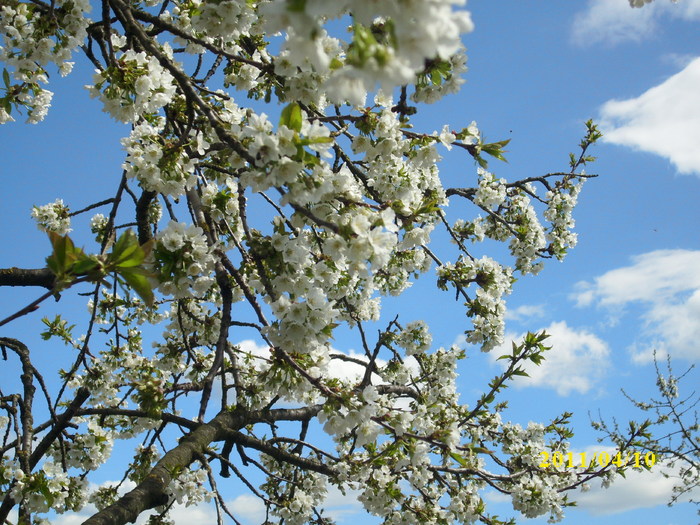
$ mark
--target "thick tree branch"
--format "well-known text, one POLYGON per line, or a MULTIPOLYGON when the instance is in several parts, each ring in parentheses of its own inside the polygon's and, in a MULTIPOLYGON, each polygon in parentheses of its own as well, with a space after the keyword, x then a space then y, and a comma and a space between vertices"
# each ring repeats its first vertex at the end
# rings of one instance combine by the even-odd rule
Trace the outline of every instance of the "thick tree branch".
POLYGON ((47 268, 37 269, 25 269, 14 267, 0 269, 0 286, 38 286, 46 288, 50 290, 53 288, 55 277, 53 273, 47 268))
POLYGON ((144 244, 149 241, 152 237, 150 229, 151 227, 148 220, 148 210, 151 203, 156 196, 156 192, 144 190, 138 200, 136 208, 136 217, 139 243, 144 244))
POLYGON ((86 520, 83 525, 121 525, 134 522, 142 512, 155 507, 166 504, 168 499, 166 489, 178 472, 187 467, 199 456, 203 455, 210 443, 221 440, 227 435, 227 429, 240 429, 248 423, 248 415, 240 412, 227 412, 220 413, 208 423, 203 424, 182 439, 177 446, 165 454, 141 483, 134 489, 112 504, 86 520))
MULTIPOLYGON (((262 410, 249 412, 241 410, 221 412, 208 423, 202 424, 182 439, 176 447, 167 452, 138 486, 111 505, 86 520, 82 525, 121 525, 134 522, 141 513, 147 510, 167 503, 167 487, 177 474, 203 455, 211 443, 229 438, 239 430, 247 425, 262 422, 279 421, 283 420, 292 421, 308 420, 320 411, 321 405, 293 409, 262 410)), ((243 443, 252 446, 258 440, 251 439, 250 443, 243 443)))

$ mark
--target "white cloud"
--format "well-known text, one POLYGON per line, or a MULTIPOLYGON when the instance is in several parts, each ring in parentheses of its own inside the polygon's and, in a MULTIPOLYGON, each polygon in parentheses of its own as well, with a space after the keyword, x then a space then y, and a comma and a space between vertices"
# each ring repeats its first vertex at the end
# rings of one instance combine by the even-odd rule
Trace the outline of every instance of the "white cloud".
POLYGON ((194 523, 198 523, 202 524, 207 523, 216 523, 216 512, 214 508, 211 504, 198 504, 200 505, 187 507, 183 505, 175 505, 172 510, 170 515, 176 525, 190 525, 194 523))
POLYGON ((693 54, 683 53, 667 53, 660 57, 661 62, 669 65, 676 69, 681 70, 688 66, 691 62, 697 58, 697 55, 693 54))
POLYGON ((696 359, 700 356, 700 300, 700 251, 684 250, 658 250, 634 257, 631 265, 610 271, 594 279, 592 283, 583 282, 577 285, 578 291, 572 296, 581 307, 596 304, 612 309, 623 308, 630 303, 640 303, 644 309, 642 316, 643 326, 640 337, 631 348, 634 361, 647 363, 652 357, 654 348, 662 354, 669 353, 676 357, 696 359))
POLYGON ((597 302, 603 305, 620 305, 633 301, 649 301, 662 300, 666 301, 681 292, 700 288, 700 250, 658 250, 632 257, 632 265, 610 271, 594 279, 593 283, 582 282, 577 284, 579 291, 573 296, 581 307, 597 302))
MULTIPOLYGON (((603 488, 599 479, 590 480, 588 491, 576 490, 570 494, 570 498, 577 503, 576 509, 595 517, 613 515, 637 509, 651 508, 664 505, 672 498, 674 484, 679 483, 678 466, 673 468, 656 463, 649 471, 629 468, 625 471, 625 477, 617 476, 609 487, 603 488), (664 472, 671 477, 665 477, 664 472)), ((594 445, 583 449, 571 449, 574 464, 578 465, 584 452, 586 463, 602 452, 607 452, 611 459, 617 457, 615 448, 598 445, 594 445)), ((489 504, 508 504, 511 500, 511 496, 494 491, 487 491, 482 495, 489 504)), ((685 495, 681 501, 689 501, 690 497, 700 498, 700 489, 696 489, 692 494, 685 495)), ((630 464, 634 463, 634 456, 630 456, 630 464)))
MULTIPOLYGON (((326 374, 345 382, 359 381, 364 375, 366 368, 358 363, 340 359, 331 359, 328 364, 326 374)), ((262 367, 264 363, 271 358, 270 346, 263 344, 259 344, 252 340, 244 340, 236 344, 240 351, 255 357, 255 366, 262 367)), ((360 362, 367 363, 369 360, 364 353, 359 353, 352 349, 346 352, 331 347, 330 354, 334 354, 348 357, 360 362)), ((376 364, 381 367, 385 365, 386 361, 378 359, 376 364)))
MULTIPOLYGON (((51 521, 52 525, 79 525, 83 523, 97 511, 94 508, 92 512, 81 511, 80 513, 73 513, 55 516, 51 521)), ((11 523, 15 523, 15 521, 11 521, 11 523)))
MULTIPOLYGON (((529 362, 523 367, 530 377, 518 377, 514 382, 515 387, 535 386, 554 389, 560 396, 567 396, 574 391, 583 394, 591 390, 601 377, 601 371, 606 369, 610 351, 606 343, 595 335, 585 330, 577 330, 568 326, 566 322, 555 322, 545 329, 551 337, 544 342, 553 348, 545 353, 545 360, 539 367, 529 362)), ((511 353, 510 342, 491 352, 491 358, 495 361, 500 355, 511 353)), ((524 334, 517 336, 508 333, 506 340, 522 340, 524 334)))
POLYGON ((353 521, 357 514, 366 514, 366 512, 357 498, 360 494, 360 491, 348 490, 344 494, 336 487, 330 485, 324 505, 324 515, 326 515, 338 523, 342 524, 346 523, 349 524, 353 521))
POLYGON ((592 487, 590 491, 576 495, 573 499, 577 502, 578 508, 595 516, 615 514, 641 508, 650 508, 667 503, 672 496, 673 480, 664 478, 659 471, 641 472, 635 471, 626 473, 627 478, 619 478, 607 489, 600 487, 600 482, 592 482, 592 487))
MULTIPOLYGON (((324 515, 330 517, 340 525, 352 523, 357 514, 364 514, 365 512, 358 500, 359 491, 347 490, 346 494, 342 494, 339 489, 333 486, 329 486, 327 496, 323 505, 324 515)), ((230 500, 226 501, 226 506, 233 515, 244 525, 255 525, 265 522, 266 508, 262 500, 250 493, 243 493, 230 500)), ((189 506, 175 504, 170 512, 170 516, 176 525, 184 525, 217 523, 216 512, 213 502, 189 506)), ((52 525, 79 525, 97 512, 97 508, 90 504, 77 513, 69 513, 53 516, 51 520, 52 525)), ((137 518, 136 525, 145 525, 153 511, 146 511, 137 518)), ((136 484, 131 481, 127 481, 122 484, 119 493, 123 494, 135 488, 136 484)), ((119 482, 109 481, 100 486, 115 485, 119 482)), ((90 490, 94 490, 97 486, 93 484, 90 490)))
MULTIPOLYGON (((608 488, 602 488, 599 480, 591 480, 590 485, 590 490, 586 492, 576 492, 572 497, 577 503, 577 508, 594 516, 611 515, 637 509, 650 508, 665 504, 671 500, 674 485, 680 481, 678 476, 679 466, 673 468, 656 463, 649 471, 629 469, 625 472, 625 478, 618 476, 608 488)), ((606 451, 614 457, 615 451, 606 447, 594 446, 586 449, 587 458, 602 451, 606 451)), ((683 497, 681 501, 688 501, 691 496, 698 497, 700 489, 696 489, 693 493, 683 497)), ((579 457, 576 452, 573 457, 579 457)))
POLYGON ((603 42, 608 42, 613 44, 628 40, 637 41, 641 40, 652 32, 656 26, 655 22, 658 6, 653 4, 642 9, 631 9, 628 2, 619 0, 592 0, 585 11, 578 13, 575 17, 572 30, 572 39, 579 44, 587 44, 603 42))
MULTIPOLYGON (((328 375, 344 382, 356 382, 362 379, 366 371, 366 367, 357 363, 335 358, 330 361, 328 367, 328 375)), ((370 362, 368 358, 364 353, 358 353, 351 349, 348 353, 336 349, 332 349, 331 355, 342 355, 364 363, 370 362)), ((384 366, 386 361, 378 359, 376 362, 379 367, 384 366)), ((372 376, 377 379, 377 376, 372 376)))
MULTIPOLYGON (((339 524, 351 523, 354 516, 365 512, 357 499, 359 492, 348 490, 344 496, 336 487, 330 486, 323 506, 324 511, 323 515, 331 518, 339 524)), ((265 522, 266 511, 264 503, 257 497, 251 494, 241 494, 226 504, 230 511, 243 523, 252 525, 265 522)), ((214 523, 215 519, 198 521, 194 519, 188 523, 214 523)), ((177 525, 185 525, 189 522, 176 520, 177 525)))
POLYGON ((234 500, 227 502, 227 506, 237 519, 251 523, 263 523, 265 520, 265 505, 259 498, 251 494, 243 494, 236 497, 234 500))
POLYGON ((265 344, 258 344, 257 342, 247 339, 249 340, 244 340, 236 344, 240 351, 255 357, 255 358, 261 362, 265 360, 269 360, 271 356, 271 352, 269 346, 265 344))
MULTIPOLYGON (((177 504, 173 505, 170 514, 176 525, 190 525, 194 523, 216 523, 216 513, 213 504, 202 503, 195 506, 188 506, 177 504)), ((52 516, 50 521, 52 525, 80 525, 99 511, 93 504, 88 504, 79 512, 75 513, 73 512, 52 516)), ((123 495, 132 490, 136 487, 136 483, 130 480, 126 480, 121 484, 118 494, 123 495)), ((140 514, 134 525, 145 525, 151 516, 156 511, 149 510, 140 514)), ((99 485, 101 487, 118 485, 119 481, 107 481, 99 485)), ((90 491, 94 490, 99 486, 94 484, 90 484, 90 491)), ((254 523, 261 523, 261 520, 254 523)))
POLYGON ((572 40, 578 44, 586 44, 601 43, 616 44, 627 41, 640 41, 653 35, 658 28, 660 19, 667 16, 692 21, 700 19, 700 0, 688 0, 675 4, 667 0, 658 0, 640 9, 632 9, 626 0, 590 0, 586 9, 575 16, 572 29, 572 40))
POLYGON ((700 149, 697 144, 700 128, 700 57, 696 57, 679 72, 655 87, 651 88, 638 97, 625 100, 609 100, 600 109, 600 127, 603 132, 605 141, 658 155, 668 159, 676 168, 679 173, 700 175, 700 149))
POLYGON ((506 310, 505 319, 513 321, 525 321, 537 318, 543 317, 544 313, 544 309, 543 305, 522 305, 516 308, 509 308, 506 310))

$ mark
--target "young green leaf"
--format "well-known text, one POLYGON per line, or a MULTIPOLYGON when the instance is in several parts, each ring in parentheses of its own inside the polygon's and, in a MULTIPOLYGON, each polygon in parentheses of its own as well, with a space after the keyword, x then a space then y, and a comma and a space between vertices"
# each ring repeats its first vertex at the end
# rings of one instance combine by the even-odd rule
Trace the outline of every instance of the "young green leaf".
POLYGON ((280 116, 280 126, 283 125, 293 131, 300 132, 302 125, 302 115, 300 106, 296 102, 292 102, 283 109, 280 116))
POLYGON ((131 230, 127 230, 118 240, 115 244, 114 250, 110 256, 110 261, 114 266, 118 268, 135 267, 141 265, 151 250, 154 242, 152 239, 143 245, 139 245, 137 237, 131 230))
POLYGON ((135 267, 122 267, 117 270, 118 275, 142 298, 147 305, 151 306, 154 301, 154 294, 150 283, 147 277, 148 273, 144 269, 135 267))
POLYGON ((84 256, 77 261, 71 266, 70 270, 72 274, 76 275, 80 275, 87 274, 93 271, 99 267, 100 263, 96 258, 88 256, 84 256))
POLYGON ((449 455, 463 467, 467 467, 468 466, 468 462, 459 454, 453 452, 449 455))

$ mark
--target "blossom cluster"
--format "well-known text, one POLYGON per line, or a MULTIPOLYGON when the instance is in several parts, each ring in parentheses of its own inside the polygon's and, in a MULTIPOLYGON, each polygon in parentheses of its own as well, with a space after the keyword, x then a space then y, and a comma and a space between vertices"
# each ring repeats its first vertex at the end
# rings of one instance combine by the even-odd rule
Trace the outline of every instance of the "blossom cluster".
MULTIPOLYGON (((114 63, 105 69, 96 71, 93 78, 94 84, 87 87, 92 97, 100 99, 104 105, 104 110, 120 122, 133 123, 144 115, 155 113, 172 100, 175 93, 174 79, 171 73, 163 67, 155 56, 148 55, 143 51, 137 52, 130 48, 115 57, 114 63)), ((111 35, 111 44, 116 50, 126 45, 125 36, 111 35)), ((163 55, 172 58, 172 51, 166 42, 162 48, 163 55)))
POLYGON ((185 470, 172 480, 168 487, 168 495, 179 504, 185 504, 185 506, 195 505, 203 501, 208 502, 213 496, 212 492, 206 489, 205 484, 207 481, 207 471, 203 468, 189 469, 185 470))
MULTIPOLYGON (((34 512, 67 507, 73 481, 67 470, 94 471, 110 456, 115 439, 131 439, 155 431, 138 446, 124 477, 137 483, 147 477, 161 451, 156 445, 174 438, 170 417, 180 418, 181 430, 199 426, 214 413, 240 416, 242 436, 261 440, 259 460, 240 454, 244 466, 255 463, 268 477, 261 487, 271 517, 294 525, 312 521, 327 492, 327 482, 357 490, 365 508, 388 524, 473 522, 485 516, 480 491, 490 483, 511 494, 514 507, 529 517, 548 512, 557 520, 566 501, 560 490, 575 482, 574 473, 542 471, 536 463, 547 433, 542 425, 519 426, 504 422, 487 392, 472 409, 458 399, 457 368, 466 351, 457 347, 435 349, 427 323, 394 318, 371 340, 384 307, 435 266, 439 289, 456 289, 469 320, 465 341, 487 351, 504 342, 505 301, 517 273, 537 273, 545 256, 562 257, 575 243, 572 214, 581 184, 575 174, 539 180, 549 192, 541 198, 531 182, 507 182, 486 169, 486 153, 499 158, 501 143, 485 145, 477 126, 423 134, 411 126, 412 103, 431 102, 458 89, 467 61, 460 37, 473 27, 461 0, 356 0, 182 1, 167 3, 148 0, 140 6, 112 7, 108 27, 93 30, 87 54, 98 68, 89 91, 112 117, 132 127, 124 139, 124 174, 110 214, 95 214, 89 227, 104 247, 103 260, 117 253, 118 273, 99 276, 100 288, 89 302, 90 322, 87 334, 74 340, 63 324, 63 341, 80 354, 73 369, 60 372, 66 389, 89 389, 89 410, 46 455, 42 468, 30 474, 3 459, 0 480, 34 512), (441 155, 467 152, 482 166, 469 179, 470 188, 444 188, 439 170, 441 155), (508 244, 513 268, 490 257, 471 255, 471 245, 487 238, 508 244), (331 347, 334 337, 347 328, 355 330, 362 351, 349 355, 331 347), (112 230, 133 225, 134 210, 140 242, 128 247, 108 243, 112 230), (447 211, 453 195, 475 205, 474 215, 448 221, 447 211), (262 342, 254 348, 232 342, 248 329, 262 342), (317 439, 306 431, 314 419, 333 440, 317 439), (431 246, 435 232, 450 234, 454 246, 431 246), (489 455, 507 473, 502 476, 488 471, 489 455), (359 372, 337 373, 339 362, 359 372), (275 97, 281 106, 258 107, 275 97), (336 26, 352 19, 347 34, 336 26), (300 433, 286 432, 301 419, 300 433), (258 102, 242 106, 245 96, 258 102)), ((222 460, 210 442, 194 465, 178 465, 166 495, 178 503, 197 504, 216 495, 204 486, 213 471, 209 462, 222 460)), ((69 209, 59 200, 32 211, 41 229, 64 234, 70 231, 69 209)), ((3 8, 4 34, 36 34, 32 21, 43 11, 20 6, 3 8)), ((102 487, 92 497, 118 498, 115 487, 102 487)))
POLYGON ((414 82, 417 74, 423 71, 426 59, 448 60, 454 55, 462 52, 461 35, 472 30, 473 26, 468 11, 454 11, 452 6, 463 4, 460 0, 397 1, 393 0, 379 3, 370 1, 305 2, 302 10, 290 10, 285 0, 275 0, 260 7, 259 11, 266 21, 264 29, 270 33, 285 31, 288 36, 282 47, 282 58, 285 70, 298 67, 302 72, 311 70, 323 78, 324 90, 330 102, 362 105, 369 91, 373 90, 378 82, 384 91, 391 91, 394 87, 414 82), (318 21, 337 19, 348 11, 352 10, 353 22, 351 43, 341 43, 335 39, 329 39, 318 21))
MULTIPOLYGON (((514 233, 509 244, 510 252, 515 258, 515 268, 523 274, 531 273, 536 274, 543 267, 542 262, 537 262, 546 247, 545 229, 541 224, 529 196, 524 192, 520 191, 510 197, 507 210, 503 215, 504 219, 512 226, 514 233)), ((565 228, 561 231, 566 234, 571 233, 565 228)), ((534 193, 534 188, 529 188, 530 193, 534 193)), ((554 240, 556 236, 552 235, 550 239, 554 240)))
MULTIPOLYGON (((147 121, 143 121, 134 127, 127 138, 122 139, 122 144, 127 154, 123 167, 127 176, 136 178, 144 189, 176 197, 180 196, 193 187, 195 180, 194 171, 195 163, 189 156, 185 145, 169 140, 163 136, 163 119, 159 119, 155 125, 147 121)), ((196 149, 201 149, 203 145, 201 134, 197 134, 193 141, 196 149)))
POLYGON ((206 293, 212 285, 214 281, 212 274, 215 262, 213 254, 202 228, 180 222, 170 221, 165 229, 159 234, 155 252, 154 268, 158 274, 158 288, 164 294, 180 298, 193 296, 200 297, 206 293))
POLYGON ((71 510, 75 511, 80 509, 87 503, 88 483, 85 478, 68 475, 61 464, 46 460, 39 469, 27 475, 21 468, 16 468, 12 475, 15 482, 9 494, 14 500, 23 504, 25 509, 31 513, 45 513, 51 510, 61 513, 71 510))
POLYGON ((269 472, 274 473, 262 487, 270 496, 275 503, 270 510, 272 515, 291 525, 303 525, 310 522, 313 518, 315 509, 323 502, 327 493, 325 477, 313 472, 295 468, 286 463, 279 462, 264 455, 264 465, 269 472))
POLYGON ((464 289, 473 283, 477 284, 475 298, 467 300, 468 314, 472 318, 473 328, 467 331, 467 341, 474 344, 480 344, 483 351, 487 351, 497 346, 503 342, 505 323, 504 317, 506 308, 503 296, 510 294, 513 280, 512 271, 509 267, 503 266, 491 258, 485 256, 478 260, 463 258, 454 263, 446 263, 438 269, 438 286, 445 288, 447 283, 451 283, 460 289, 464 289))
POLYGON ((578 197, 583 184, 583 179, 564 181, 555 191, 547 192, 548 206, 544 214, 545 218, 550 221, 551 227, 546 237, 550 243, 550 252, 560 260, 564 257, 568 249, 577 246, 577 235, 572 230, 575 224, 572 214, 574 208, 577 203, 578 197))
POLYGON ((50 62, 57 66, 61 75, 65 76, 72 70, 73 64, 70 60, 73 50, 82 44, 86 36, 86 29, 89 22, 85 15, 90 11, 91 7, 89 0, 58 0, 50 7, 42 5, 23 3, 4 3, 0 8, 0 34, 2 38, 0 45, 0 61, 10 67, 11 75, 6 68, 4 80, 6 93, 5 97, 0 97, 0 124, 14 120, 11 115, 12 107, 25 107, 28 112, 28 123, 37 123, 44 119, 49 109, 53 93, 40 85, 48 83, 48 73, 46 68, 50 62))
POLYGON ((396 339, 397 344, 404 348, 407 355, 411 355, 423 352, 430 348, 432 341, 432 337, 429 332, 426 324, 422 321, 413 321, 406 326, 398 335, 396 339))
POLYGON ((69 212, 69 208, 64 203, 62 199, 57 199, 55 202, 40 206, 34 206, 30 215, 37 221, 37 226, 42 230, 56 233, 60 235, 64 235, 71 231, 71 224, 69 212))
POLYGON ((480 167, 478 171, 479 183, 474 199, 474 203, 480 206, 490 210, 494 208, 498 208, 506 199, 506 187, 504 179, 498 179, 491 173, 480 167))

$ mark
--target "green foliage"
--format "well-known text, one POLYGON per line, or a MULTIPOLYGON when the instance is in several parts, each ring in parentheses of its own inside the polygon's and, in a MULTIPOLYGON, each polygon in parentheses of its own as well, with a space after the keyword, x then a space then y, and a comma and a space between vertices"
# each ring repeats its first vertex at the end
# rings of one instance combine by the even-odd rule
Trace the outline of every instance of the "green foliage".
MULTIPOLYGON (((49 236, 53 249, 51 255, 46 259, 48 267, 56 277, 55 292, 59 292, 69 287, 77 281, 101 282, 108 274, 115 273, 122 284, 126 285, 134 290, 147 304, 152 305, 154 298, 152 288, 148 278, 150 274, 143 266, 145 260, 152 250, 153 240, 141 245, 133 231, 127 230, 116 241, 110 253, 101 255, 87 254, 80 248, 76 247, 68 235, 60 235, 49 231, 49 236)), ((51 328, 49 323, 44 323, 51 328)))
POLYGON ((585 124, 587 129, 586 134, 582 139, 579 144, 581 152, 578 158, 572 153, 569 154, 570 161, 569 162, 572 172, 585 165, 588 163, 595 161, 596 157, 592 156, 586 154, 589 147, 597 142, 603 135, 593 121, 590 118, 585 124))
POLYGON ((506 157, 502 154, 506 151, 503 148, 510 142, 510 138, 506 140, 500 141, 492 143, 482 145, 480 150, 495 158, 502 161, 507 162, 506 157))
POLYGON ((40 334, 43 340, 47 340, 53 337, 58 337, 68 344, 72 344, 73 337, 72 336, 72 329, 77 325, 68 325, 68 322, 59 315, 56 315, 53 321, 51 321, 45 317, 41 320, 48 328, 40 334))
POLYGON ((294 102, 286 106, 281 113, 279 125, 283 125, 292 130, 298 133, 301 131, 302 123, 302 116, 301 109, 298 103, 294 102))

